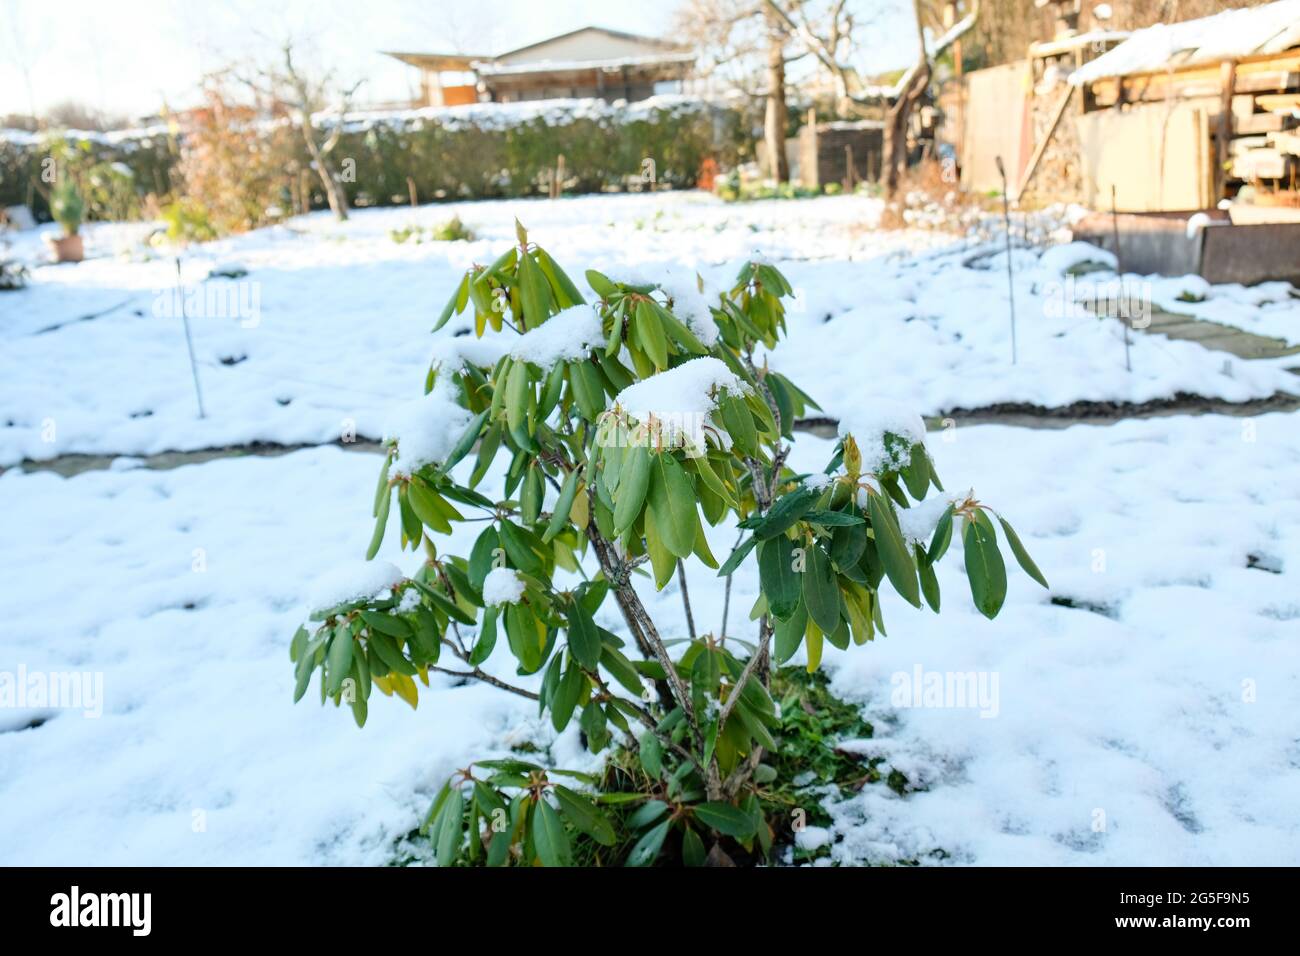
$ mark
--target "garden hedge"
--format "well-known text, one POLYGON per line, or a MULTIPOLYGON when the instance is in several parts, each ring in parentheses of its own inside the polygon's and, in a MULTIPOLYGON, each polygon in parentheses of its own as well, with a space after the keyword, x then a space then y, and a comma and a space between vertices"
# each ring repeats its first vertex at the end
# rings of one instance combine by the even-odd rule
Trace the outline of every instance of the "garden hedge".
MULTIPOLYGON (((748 156, 752 116, 734 105, 674 96, 612 105, 599 100, 560 100, 349 114, 339 143, 332 155, 342 174, 349 200, 359 206, 403 204, 409 201, 408 176, 414 183, 419 201, 514 197, 545 194, 559 155, 564 157, 564 192, 580 194, 640 187, 646 160, 652 160, 655 180, 661 187, 686 188, 693 186, 707 157, 726 167, 748 156)), ((175 135, 164 126, 105 134, 72 131, 53 135, 73 142, 88 161, 115 163, 131 169, 141 198, 152 193, 163 198, 184 185, 173 182, 173 170, 185 143, 183 130, 175 135)), ((0 205, 31 203, 38 219, 49 218, 46 203, 30 183, 41 175, 42 161, 51 155, 52 136, 0 130, 0 205)), ((317 183, 312 182, 311 202, 318 209, 325 205, 317 183)), ((287 173, 284 206, 289 208, 287 173)), ((304 150, 300 167, 309 166, 304 150)))

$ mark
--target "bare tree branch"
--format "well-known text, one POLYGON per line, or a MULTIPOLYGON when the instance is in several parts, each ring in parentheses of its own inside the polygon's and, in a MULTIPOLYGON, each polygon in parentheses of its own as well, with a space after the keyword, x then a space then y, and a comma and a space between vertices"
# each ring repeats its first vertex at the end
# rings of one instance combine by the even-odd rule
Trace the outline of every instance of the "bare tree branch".
POLYGON ((677 567, 678 581, 690 638, 693 642, 696 638, 696 632, 689 595, 685 571, 684 562, 679 559, 677 567))
POLYGON ((927 49, 918 11, 918 41, 921 47, 921 58, 890 86, 869 86, 863 83, 857 70, 843 61, 838 48, 848 35, 845 27, 851 23, 844 11, 844 3, 838 3, 830 20, 829 33, 825 39, 817 33, 802 4, 795 5, 799 15, 798 21, 776 0, 765 0, 766 5, 784 22, 791 32, 804 42, 831 74, 841 98, 859 106, 895 101, 912 86, 923 60, 932 63, 976 24, 980 9, 980 0, 972 0, 970 11, 927 49))
MULTIPOLYGON (((653 622, 623 569, 612 558, 610 546, 591 520, 587 528, 588 539, 592 541, 603 570, 614 591, 616 599, 634 633, 640 635, 640 639, 665 672, 675 703, 680 706, 687 719, 697 745, 702 747, 702 738, 691 698, 653 622)), ((588 494, 594 496, 594 489, 589 487, 588 494)))
POLYGON ((737 704, 744 686, 767 655, 770 639, 773 632, 768 615, 763 615, 760 624, 760 637, 759 644, 748 660, 741 674, 734 684, 718 716, 718 733, 721 734, 727 720, 737 704))
POLYGON ((476 667, 470 671, 458 671, 436 665, 429 665, 431 670, 451 676, 469 679, 475 679, 534 701, 539 699, 536 693, 506 683, 476 667))

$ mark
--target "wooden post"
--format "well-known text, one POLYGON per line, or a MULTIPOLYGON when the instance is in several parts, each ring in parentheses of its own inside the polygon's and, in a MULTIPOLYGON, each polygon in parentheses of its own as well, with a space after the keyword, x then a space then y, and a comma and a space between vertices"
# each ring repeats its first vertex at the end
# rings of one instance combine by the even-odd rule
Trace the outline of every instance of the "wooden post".
MULTIPOLYGON (((957 90, 956 140, 955 144, 956 161, 959 167, 962 160, 964 141, 964 113, 965 97, 963 65, 962 61, 963 51, 962 39, 958 38, 953 45, 954 78, 957 90)), ((956 17, 956 5, 950 2, 945 9, 944 24, 946 30, 952 27, 956 17)))
POLYGON ((1112 226, 1114 249, 1117 262, 1116 273, 1122 277, 1123 273, 1119 232, 1118 227, 1116 190, 1116 186, 1112 182, 1111 187, 1112 226))
POLYGON ((407 180, 409 198, 410 204, 412 208, 418 206, 418 197, 416 185, 413 177, 408 175, 407 180))
POLYGON ((994 160, 1002 182, 1002 197, 1006 238, 1007 273, 1008 277, 1012 365, 1016 365, 1017 359, 1016 326, 1015 313, 1014 283, 1012 259, 1012 243, 1007 180, 1006 172, 1001 156, 997 155, 994 160))
POLYGON ((810 107, 807 112, 805 126, 808 131, 807 135, 810 146, 800 158, 801 168, 801 179, 804 186, 815 189, 822 187, 820 171, 820 148, 815 107, 810 107), (810 163, 810 168, 804 168, 810 163))
POLYGON ((565 176, 565 159, 562 153, 557 156, 556 166, 552 172, 549 193, 549 199, 558 199, 562 193, 563 183, 565 176))
POLYGON ((1232 100, 1235 87, 1236 71, 1236 61, 1228 60, 1221 64, 1221 86, 1220 109, 1216 134, 1216 164, 1214 180, 1215 194, 1212 198, 1212 204, 1226 197, 1228 172, 1227 168, 1234 125, 1234 118, 1232 110, 1232 100))
POLYGON ((1067 87, 1053 114, 1051 122, 1043 138, 1037 145, 1026 169, 1022 176, 1015 193, 1017 200, 1023 195, 1033 177, 1040 162, 1056 131, 1073 95, 1073 88, 1067 87))
POLYGON ((182 273, 181 261, 179 254, 175 259, 175 264, 177 276, 177 294, 180 300, 181 314, 195 391, 200 420, 206 418, 205 410, 190 327, 185 299, 185 292, 182 273))
MULTIPOLYGON (((1111 189, 1112 226, 1116 260, 1117 261, 1116 272, 1119 279, 1121 294, 1123 294, 1123 272, 1120 248, 1120 238, 1118 226, 1118 218, 1115 186, 1112 182, 1111 189)), ((1116 316, 1124 326, 1124 338, 1126 371, 1131 372, 1131 351, 1129 331, 1129 320, 1122 316, 1116 316)))

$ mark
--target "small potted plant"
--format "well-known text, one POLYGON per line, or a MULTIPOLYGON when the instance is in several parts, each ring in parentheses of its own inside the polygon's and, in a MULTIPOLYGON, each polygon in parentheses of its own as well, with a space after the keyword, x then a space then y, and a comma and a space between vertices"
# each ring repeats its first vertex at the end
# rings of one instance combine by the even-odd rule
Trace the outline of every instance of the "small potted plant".
POLYGON ((47 235, 46 239, 55 255, 56 262, 81 262, 84 257, 83 241, 79 231, 84 209, 84 203, 74 183, 65 179, 52 193, 50 203, 52 217, 63 227, 63 235, 57 238, 47 235))

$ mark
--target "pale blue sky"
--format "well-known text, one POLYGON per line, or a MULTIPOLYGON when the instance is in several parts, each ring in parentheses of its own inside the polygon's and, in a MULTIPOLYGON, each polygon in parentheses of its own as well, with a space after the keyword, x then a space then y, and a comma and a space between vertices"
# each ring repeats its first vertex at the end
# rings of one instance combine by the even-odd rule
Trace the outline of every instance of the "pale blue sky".
MULTIPOLYGON (((456 2, 417 0, 175 0, 0 0, 0 113, 27 112, 29 96, 23 65, 29 66, 31 95, 38 110, 71 98, 114 114, 140 115, 156 111, 166 101, 175 108, 193 104, 196 80, 204 73, 237 58, 267 50, 286 34, 307 39, 312 60, 334 66, 344 79, 368 78, 360 95, 363 101, 401 100, 410 93, 415 71, 378 53, 383 49, 497 52, 590 24, 639 33, 667 35, 678 0, 464 0, 456 2)), ((900 44, 887 39, 887 29, 860 65, 874 71, 902 66, 912 56, 913 40, 900 44)), ((904 0, 864 0, 862 5, 891 14, 905 10, 904 0)), ((906 17, 888 17, 906 27, 906 17)))

